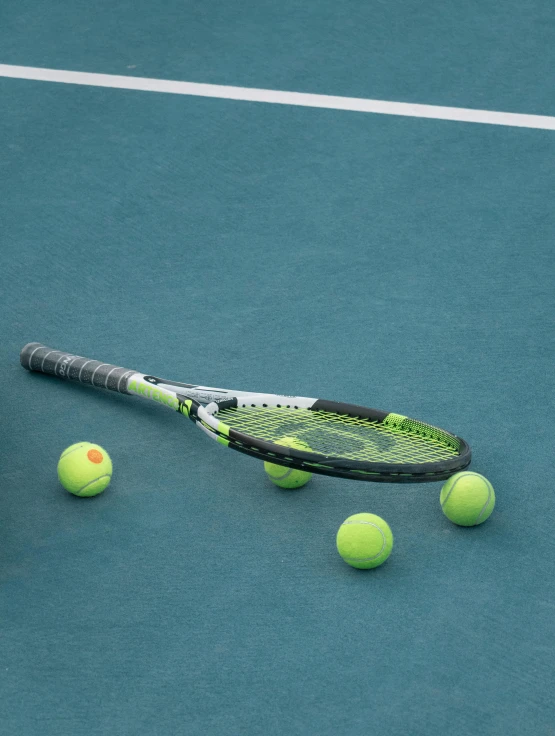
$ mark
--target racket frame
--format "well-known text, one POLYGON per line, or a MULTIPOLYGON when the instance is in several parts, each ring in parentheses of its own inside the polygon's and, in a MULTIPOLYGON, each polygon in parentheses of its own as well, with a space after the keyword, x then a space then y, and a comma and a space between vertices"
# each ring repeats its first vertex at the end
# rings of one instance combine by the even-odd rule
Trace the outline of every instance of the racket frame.
MULTIPOLYGON (((390 413, 355 405, 305 397, 259 393, 209 387, 171 381, 48 348, 38 343, 30 343, 21 350, 21 364, 29 370, 41 372, 93 386, 152 400, 187 416, 209 437, 219 443, 248 455, 284 466, 330 476, 377 482, 428 482, 445 479, 469 466, 471 459, 470 447, 463 439, 444 430, 439 430, 452 440, 454 447, 459 449, 458 455, 434 462, 411 464, 398 464, 351 460, 279 445, 244 433, 232 428, 218 417, 220 409, 238 406, 282 407, 292 410, 307 410, 331 412, 336 414, 382 422, 390 413), (38 350, 45 350, 44 355, 35 357, 38 350), (75 366, 75 361, 83 361, 75 366)), ((424 427, 432 426, 420 423, 424 427)))

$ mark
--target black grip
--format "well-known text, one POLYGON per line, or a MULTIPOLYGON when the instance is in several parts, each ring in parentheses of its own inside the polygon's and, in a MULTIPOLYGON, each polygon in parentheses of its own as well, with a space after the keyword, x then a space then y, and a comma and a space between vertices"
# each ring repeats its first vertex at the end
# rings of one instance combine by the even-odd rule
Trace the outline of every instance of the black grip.
POLYGON ((21 365, 28 370, 40 372, 88 385, 128 394, 127 387, 129 379, 136 371, 123 368, 52 349, 39 343, 29 343, 22 350, 20 354, 21 365))

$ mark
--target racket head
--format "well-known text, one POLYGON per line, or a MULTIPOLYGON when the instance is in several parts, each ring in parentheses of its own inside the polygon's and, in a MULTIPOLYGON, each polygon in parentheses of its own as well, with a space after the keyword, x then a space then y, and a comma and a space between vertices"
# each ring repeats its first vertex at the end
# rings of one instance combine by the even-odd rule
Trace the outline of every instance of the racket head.
POLYGON ((443 429, 397 414, 354 405, 324 400, 313 400, 252 394, 195 408, 196 418, 202 429, 226 446, 246 454, 289 467, 331 476, 378 482, 427 482, 445 479, 469 466, 471 459, 471 449, 463 439, 443 429), (295 447, 279 444, 286 438, 296 438, 295 447))
POLYGON ((158 402, 189 417, 212 438, 233 449, 261 459, 311 472, 360 480, 388 482, 422 482, 445 479, 468 466, 471 458, 470 448, 464 440, 444 430, 400 415, 348 404, 308 398, 237 392, 163 380, 113 365, 52 349, 38 343, 30 343, 21 350, 20 362, 26 369, 125 394, 135 394, 158 402), (281 444, 285 437, 295 438, 295 447, 281 444))

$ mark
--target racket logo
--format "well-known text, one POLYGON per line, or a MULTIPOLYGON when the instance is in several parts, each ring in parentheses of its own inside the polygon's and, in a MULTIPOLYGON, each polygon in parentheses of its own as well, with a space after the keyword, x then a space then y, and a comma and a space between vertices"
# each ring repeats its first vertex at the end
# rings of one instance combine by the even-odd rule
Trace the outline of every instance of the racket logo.
POLYGON ((63 359, 59 365, 59 375, 63 378, 67 378, 67 369, 69 365, 73 360, 77 356, 66 355, 63 359))
POLYGON ((156 401, 176 410, 179 410, 179 400, 173 395, 159 388, 155 388, 138 380, 132 380, 127 387, 128 392, 156 401))

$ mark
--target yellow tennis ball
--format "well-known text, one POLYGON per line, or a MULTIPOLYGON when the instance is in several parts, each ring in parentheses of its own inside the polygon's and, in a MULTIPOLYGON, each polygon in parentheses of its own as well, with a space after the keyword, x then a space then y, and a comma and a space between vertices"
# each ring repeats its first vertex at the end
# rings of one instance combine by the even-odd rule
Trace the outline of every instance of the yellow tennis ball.
POLYGON ((443 512, 448 519, 454 523, 463 526, 472 526, 482 524, 491 514, 495 505, 495 494, 491 483, 483 476, 475 472, 463 471, 451 476, 443 486, 440 495, 440 501, 443 512))
MULTIPOLYGON (((285 489, 294 489, 302 487, 309 481, 312 476, 310 472, 300 470, 279 465, 265 461, 264 468, 267 474, 273 483, 278 486, 285 489)), ((306 443, 292 436, 286 436, 275 442, 277 444, 303 450, 310 451, 311 449, 306 443)))
POLYGON ((112 474, 112 462, 107 452, 100 446, 85 442, 80 442, 69 446, 62 454, 57 465, 58 477, 63 487, 73 495, 85 497, 95 496, 103 492, 110 482, 112 474))
POLYGON ((343 522, 338 531, 336 540, 337 550, 344 561, 352 567, 360 569, 368 569, 377 567, 387 560, 393 547, 393 537, 390 527, 383 519, 376 515, 367 513, 359 513, 349 517, 343 522))

